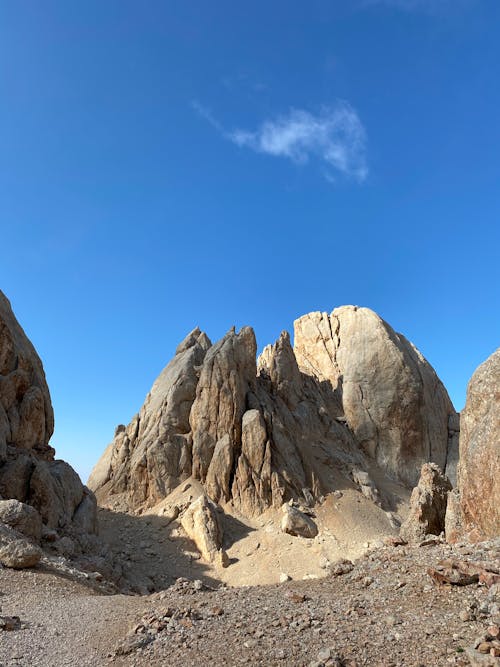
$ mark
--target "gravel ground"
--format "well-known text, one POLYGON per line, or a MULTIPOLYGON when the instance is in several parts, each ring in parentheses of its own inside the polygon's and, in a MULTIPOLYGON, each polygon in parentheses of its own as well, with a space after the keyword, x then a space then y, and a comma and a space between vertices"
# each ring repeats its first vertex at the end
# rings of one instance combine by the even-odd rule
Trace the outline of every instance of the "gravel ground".
POLYGON ((320 666, 349 665, 376 667, 462 665, 470 664, 463 651, 489 626, 498 621, 499 585, 437 586, 428 575, 426 569, 449 557, 500 564, 500 544, 498 540, 473 547, 438 544, 420 547, 388 546, 375 551, 356 562, 352 571, 336 576, 332 573, 324 579, 301 581, 259 587, 206 589, 201 582, 182 580, 164 591, 147 596, 100 595, 84 586, 52 574, 34 571, 0 571, 1 613, 21 616, 22 630, 0 633, 0 665, 114 665, 118 667, 235 665, 320 666))

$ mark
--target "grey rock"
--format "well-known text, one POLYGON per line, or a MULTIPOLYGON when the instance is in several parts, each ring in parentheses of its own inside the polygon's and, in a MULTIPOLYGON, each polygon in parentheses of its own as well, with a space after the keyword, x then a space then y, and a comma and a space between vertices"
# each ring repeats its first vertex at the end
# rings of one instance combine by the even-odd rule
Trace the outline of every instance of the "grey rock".
POLYGON ((42 520, 40 514, 31 506, 13 499, 0 501, 0 521, 26 536, 38 541, 42 538, 42 520))
POLYGON ((35 566, 40 560, 42 553, 40 548, 25 538, 18 532, 7 526, 0 524, 0 563, 8 568, 21 569, 35 566))

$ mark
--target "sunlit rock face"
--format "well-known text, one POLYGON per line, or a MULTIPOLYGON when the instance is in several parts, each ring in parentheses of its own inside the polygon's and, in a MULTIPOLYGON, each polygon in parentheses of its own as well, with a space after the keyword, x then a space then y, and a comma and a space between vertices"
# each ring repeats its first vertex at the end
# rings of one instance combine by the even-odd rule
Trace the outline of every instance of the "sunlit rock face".
POLYGON ((331 314, 316 312, 303 316, 295 322, 295 354, 300 370, 314 377, 320 382, 329 382, 341 401, 346 421, 360 447, 390 474, 411 486, 416 486, 423 462, 434 462, 443 470, 446 464, 450 437, 449 418, 455 411, 443 385, 430 365, 416 348, 403 336, 397 333, 372 310, 345 305, 334 310, 331 314))
POLYGON ((207 495, 216 502, 230 503, 246 516, 253 516, 290 499, 314 500, 334 489, 335 472, 352 480, 352 471, 377 465, 383 473, 403 481, 409 488, 417 482, 422 464, 431 460, 443 471, 447 460, 450 415, 457 415, 442 384, 420 352, 369 309, 347 306, 334 310, 332 314, 311 313, 295 321, 295 347, 285 331, 274 344, 266 347, 256 361, 256 339, 251 327, 230 331, 214 345, 198 328, 188 335, 155 383, 139 413, 128 426, 118 427, 114 438, 93 471, 88 483, 103 501, 124 492, 132 508, 153 506, 189 476, 202 482, 207 495))

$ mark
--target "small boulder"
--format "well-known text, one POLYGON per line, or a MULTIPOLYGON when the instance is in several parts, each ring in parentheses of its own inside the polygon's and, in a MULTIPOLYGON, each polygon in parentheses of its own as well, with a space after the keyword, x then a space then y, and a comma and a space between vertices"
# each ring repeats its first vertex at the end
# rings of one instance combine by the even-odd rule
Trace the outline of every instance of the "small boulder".
POLYGON ((8 500, 0 500, 0 521, 28 537, 32 538, 37 541, 41 540, 42 530, 42 520, 38 511, 31 506, 14 499, 8 500))
POLYGON ((181 524, 187 534, 193 541, 204 559, 209 562, 217 562, 224 567, 224 562, 227 562, 223 554, 221 554, 223 531, 218 515, 216 504, 203 494, 187 508, 181 519, 181 524))
POLYGON ((438 535, 445 529, 445 518, 448 494, 452 489, 450 482, 435 463, 427 463, 422 466, 420 479, 418 484, 413 490, 410 500, 410 508, 409 513, 400 530, 401 537, 408 541, 421 541, 427 534, 438 535))
POLYGON ((21 569, 35 566, 39 562, 42 555, 41 549, 26 539, 19 533, 7 526, 0 525, 0 561, 4 566, 16 569, 21 569))
POLYGON ((282 531, 293 536, 298 536, 308 538, 314 538, 318 533, 318 529, 314 521, 306 514, 295 507, 288 504, 282 505, 282 511, 284 515, 282 519, 281 526, 282 531))

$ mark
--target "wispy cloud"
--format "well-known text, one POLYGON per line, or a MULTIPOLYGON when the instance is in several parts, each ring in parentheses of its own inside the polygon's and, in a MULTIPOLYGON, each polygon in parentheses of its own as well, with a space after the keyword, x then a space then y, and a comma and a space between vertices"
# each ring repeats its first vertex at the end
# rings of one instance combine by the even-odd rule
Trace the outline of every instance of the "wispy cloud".
POLYGON ((312 159, 320 160, 327 169, 329 182, 333 179, 332 170, 361 182, 365 180, 368 174, 366 155, 366 131, 356 111, 346 102, 339 102, 335 105, 323 108, 318 114, 299 109, 291 109, 287 114, 265 121, 255 130, 236 129, 232 131, 226 131, 207 109, 198 103, 192 107, 227 139, 240 147, 248 148, 256 152, 273 156, 287 158, 297 164, 306 164, 312 159))

